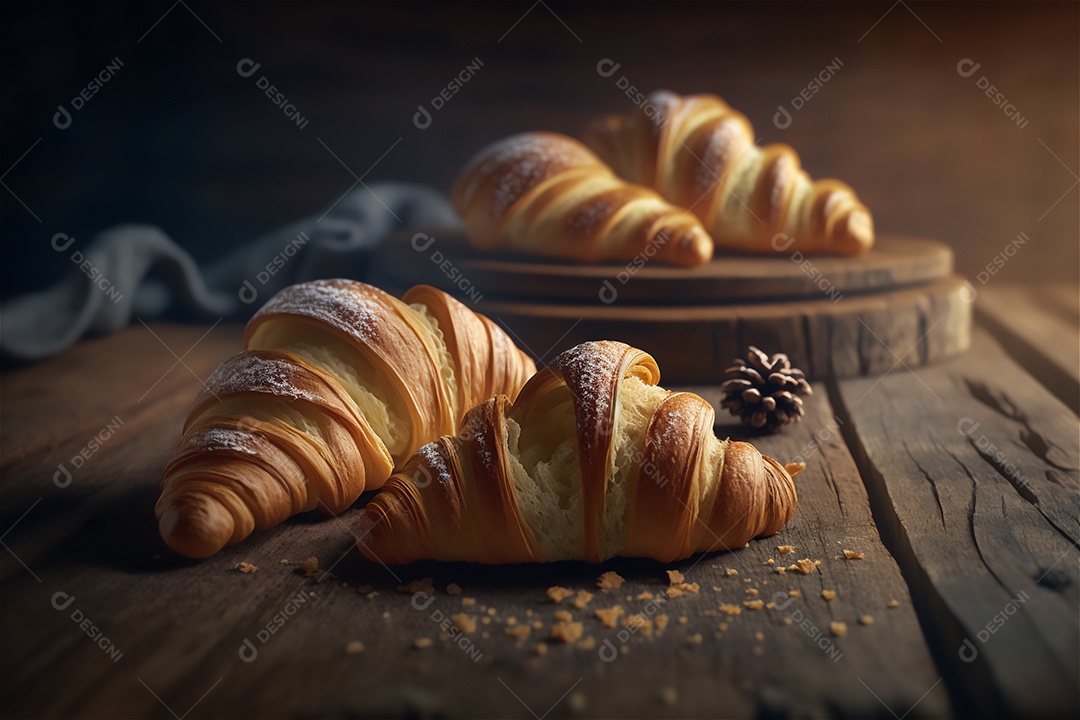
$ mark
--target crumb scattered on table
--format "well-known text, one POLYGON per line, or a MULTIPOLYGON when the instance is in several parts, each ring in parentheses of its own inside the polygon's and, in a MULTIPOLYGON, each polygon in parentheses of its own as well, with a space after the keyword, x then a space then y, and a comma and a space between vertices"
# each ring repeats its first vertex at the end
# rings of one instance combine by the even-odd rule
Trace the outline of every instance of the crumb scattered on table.
POLYGON ((614 590, 619 588, 626 581, 617 572, 611 571, 607 571, 601 575, 596 585, 603 591, 614 590))
POLYGON ((446 588, 446 593, 451 596, 460 595, 462 592, 462 587, 455 583, 449 583, 446 588))
POLYGON ((860 624, 865 625, 870 625, 874 623, 874 619, 872 615, 867 614, 862 616, 861 616, 859 620, 860 624))
POLYGON ((516 625, 504 629, 504 633, 520 641, 522 641, 530 635, 532 628, 528 625, 516 625))
POLYGON ((830 629, 833 635, 839 637, 846 635, 847 629, 846 623, 838 621, 834 621, 830 623, 830 629))
POLYGON ((427 648, 431 646, 433 642, 431 638, 427 637, 421 637, 415 639, 413 644, 415 649, 422 649, 427 648))
POLYGON ((575 593, 571 589, 559 586, 552 586, 547 589, 547 596, 552 602, 558 604, 575 593))
POLYGON ((583 623, 579 622, 563 621, 553 625, 551 629, 551 639, 567 643, 574 643, 581 639, 583 632, 583 623))
POLYGON ((476 631, 477 627, 477 617, 468 615, 464 613, 459 613, 450 616, 451 621, 463 634, 470 634, 476 631))
POLYGON ((612 628, 616 627, 619 616, 626 612, 621 605, 616 605, 610 608, 599 608, 594 611, 595 616, 607 627, 612 628))
POLYGON ((357 640, 353 640, 348 643, 345 648, 346 654, 355 654, 359 653, 363 651, 365 646, 362 642, 357 640))
POLYGON ((783 553, 792 553, 795 551, 796 547, 792 545, 782 545, 777 547, 777 551, 783 553))
POLYGON ((764 601, 760 599, 753 600, 748 600, 743 602, 743 605, 748 608, 754 610, 761 610, 764 606, 764 601))
POLYGON ((578 609, 582 609, 590 602, 593 597, 593 594, 583 590, 577 592, 577 594, 573 601, 573 605, 578 609))
POLYGON ((900 602, 895 599, 891 599, 887 605, 890 608, 895 608, 900 606, 900 602))
POLYGON ((864 559, 864 553, 852 550, 844 549, 843 554, 846 559, 856 559, 860 560, 864 559))
POLYGON ((834 599, 838 595, 834 590, 822 590, 821 595, 825 600, 830 601, 834 599))
POLYGON ((669 579, 669 585, 677 585, 683 583, 685 579, 684 575, 680 571, 676 570, 667 570, 666 573, 669 579))
POLYGON ((245 561, 241 561, 235 567, 235 569, 242 573, 246 574, 253 573, 257 571, 257 566, 254 565, 245 561))

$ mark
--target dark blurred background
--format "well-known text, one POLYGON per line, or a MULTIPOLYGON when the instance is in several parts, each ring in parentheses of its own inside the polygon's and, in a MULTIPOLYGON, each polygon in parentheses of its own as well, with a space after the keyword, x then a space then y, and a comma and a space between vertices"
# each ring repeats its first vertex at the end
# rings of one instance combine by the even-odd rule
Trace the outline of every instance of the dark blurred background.
POLYGON ((162 2, 84 3, 4 2, 0 9, 0 219, 3 245, 2 296, 40 287, 71 271, 71 263, 48 246, 54 233, 73 235, 79 248, 105 227, 122 222, 155 223, 203 262, 270 229, 328 206, 351 185, 354 172, 368 181, 391 179, 428 183, 445 191, 467 157, 491 140, 529 128, 576 133, 597 113, 630 111, 634 103, 617 85, 622 76, 641 90, 714 91, 750 117, 762 142, 790 142, 814 177, 835 176, 851 184, 874 213, 879 233, 926 235, 952 244, 961 271, 973 278, 1021 232, 1030 238, 996 277, 1029 282, 1078 278, 1078 34, 1080 7, 1077 3, 577 4, 556 1, 489 4, 162 2), (483 65, 420 130, 413 115, 477 57, 483 65), (123 64, 60 130, 53 117, 116 58, 123 64), (261 75, 272 82, 307 122, 301 129, 255 85, 261 75), (792 100, 829 64, 840 69, 797 111, 792 100), (611 78, 598 75, 596 63, 607 57, 621 64, 611 78), (262 64, 252 77, 241 77, 236 64, 246 57, 262 64), (781 103, 791 112, 791 125, 782 130, 772 121, 781 103), (968 78, 956 69, 964 58, 980 64, 968 78), (1002 94, 995 102, 980 86, 991 84, 1002 94))

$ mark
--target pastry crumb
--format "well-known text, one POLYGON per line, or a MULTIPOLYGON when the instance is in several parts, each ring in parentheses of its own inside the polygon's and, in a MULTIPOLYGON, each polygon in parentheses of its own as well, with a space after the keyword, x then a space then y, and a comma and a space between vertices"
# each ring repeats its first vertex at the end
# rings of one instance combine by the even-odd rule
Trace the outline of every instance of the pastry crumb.
POLYGON ((475 598, 469 597, 463 597, 461 601, 462 606, 466 607, 470 607, 475 606, 476 602, 477 602, 475 598))
POLYGON ((874 619, 872 615, 867 614, 862 616, 861 616, 859 620, 860 624, 865 625, 870 625, 874 623, 874 619))
POLYGON ((755 596, 759 595, 759 591, 757 589, 753 588, 747 588, 745 591, 747 595, 754 596, 755 596))
POLYGON ((551 629, 551 639, 567 643, 574 643, 581 639, 583 632, 583 623, 579 622, 562 621, 553 625, 551 629))
POLYGON ((838 595, 834 590, 822 590, 821 595, 825 600, 830 601, 834 599, 838 595))
POLYGON ((697 645, 701 644, 703 640, 701 633, 696 633, 688 637, 688 641, 690 644, 697 645))
POLYGON ((568 588, 557 586, 552 586, 547 589, 547 596, 553 603, 558 604, 570 596, 574 595, 574 592, 568 588))
POLYGON ((573 605, 578 609, 582 609, 590 602, 593 597, 593 594, 583 590, 577 592, 577 594, 573 601, 573 605))
POLYGON ((787 592, 788 596, 793 597, 801 597, 801 591, 792 589, 787 592))
POLYGON ((597 585, 602 591, 615 590, 622 586, 625 581, 617 572, 611 571, 607 571, 601 575, 597 583, 597 585))
POLYGON ((428 577, 420 580, 413 581, 407 584, 397 586, 395 590, 400 593, 405 594, 414 594, 419 592, 423 592, 429 595, 435 595, 434 583, 432 578, 428 577))
POLYGON ((567 622, 572 620, 572 615, 569 611, 561 610, 554 613, 555 619, 562 622, 567 622))
POLYGON ((504 633, 520 641, 522 641, 529 637, 532 629, 530 625, 516 625, 518 626, 508 627, 504 629, 504 633))
POLYGON ((587 651, 592 650, 596 647, 596 641, 594 637, 590 635, 579 641, 576 646, 578 649, 587 651))
POLYGON ((667 570, 666 573, 669 579, 669 585, 677 585, 683 583, 685 579, 684 575, 680 571, 676 570, 667 570))
POLYGON ((665 630, 669 623, 669 616, 661 614, 656 616, 653 621, 655 626, 658 633, 661 633, 665 630))
POLYGON ((413 643, 415 649, 422 649, 427 648, 431 646, 433 642, 431 638, 427 637, 421 637, 415 639, 413 643))
POLYGON ((240 561, 235 567, 235 569, 244 574, 253 573, 257 571, 257 566, 254 565, 245 561, 240 561))
POLYGON ((754 636, 756 641, 763 641, 764 637, 764 636, 763 632, 759 631, 757 632, 756 632, 754 636))
POLYGON ((353 640, 348 643, 345 648, 345 654, 356 654, 364 651, 365 646, 362 642, 357 640, 353 640))
POLYGON ((743 605, 748 608, 754 610, 761 610, 764 606, 764 601, 760 599, 754 600, 748 600, 743 602, 743 605))
POLYGON ((777 547, 777 551, 783 553, 793 553, 797 546, 789 545, 782 545, 777 547))
POLYGON ((736 576, 739 574, 737 570, 733 568, 730 568, 726 569, 725 574, 730 577, 732 576, 736 576))
POLYGON ((546 644, 540 643, 535 648, 535 653, 539 656, 543 656, 547 654, 548 648, 546 644))
POLYGON ((651 592, 643 591, 636 596, 636 600, 642 601, 646 600, 650 600, 654 598, 654 596, 651 592))
POLYGON ((687 624, 688 620, 689 619, 685 616, 680 616, 677 621, 681 624, 687 624))
POLYGON ((446 594, 453 596, 459 595, 464 591, 459 584, 453 583, 449 583, 446 588, 446 594))
POLYGON ((805 557, 804 559, 800 560, 788 567, 788 570, 796 570, 804 574, 808 574, 814 570, 817 566, 821 564, 821 561, 815 561, 805 557))
POLYGON ((830 629, 833 635, 839 637, 846 635, 847 629, 846 623, 839 621, 834 621, 830 623, 830 629))
POLYGON ((773 558, 769 558, 763 564, 771 566, 775 566, 775 561, 773 558))
POLYGON ((852 550, 844 549, 843 554, 846 559, 856 559, 860 560, 864 559, 864 553, 852 550))
POLYGON ((900 602, 895 599, 891 599, 887 605, 887 607, 891 608, 895 608, 900 606, 900 602))
POLYGON ((660 689, 660 697, 662 702, 667 706, 672 707, 676 705, 678 701, 678 694, 675 688, 670 686, 666 686, 660 689))
POLYGON ((616 627, 619 616, 625 613, 621 605, 616 605, 612 607, 604 609, 596 609, 594 612, 595 616, 608 628, 614 628, 616 627))
POLYGON ((459 613, 450 616, 451 621, 463 634, 470 634, 476 631, 477 627, 477 617, 468 615, 464 613, 459 613))
POLYGON ((298 571, 304 574, 305 576, 310 577, 319 571, 319 560, 313 556, 298 563, 298 571))
POLYGON ((742 608, 737 605, 728 603, 724 603, 719 606, 720 610, 730 616, 735 615, 741 614, 742 608))
POLYGON ((665 594, 670 598, 674 598, 681 597, 685 592, 679 587, 674 586, 670 586, 665 590, 665 594))

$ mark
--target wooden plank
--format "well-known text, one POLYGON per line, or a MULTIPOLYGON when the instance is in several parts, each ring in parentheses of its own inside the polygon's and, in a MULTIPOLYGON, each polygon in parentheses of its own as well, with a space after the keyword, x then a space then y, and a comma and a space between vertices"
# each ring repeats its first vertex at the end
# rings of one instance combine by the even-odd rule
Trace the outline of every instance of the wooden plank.
POLYGON ((987 326, 1015 359, 1032 373, 1050 391, 1076 412, 1080 413, 1080 288, 1074 285, 1054 284, 1042 286, 991 285, 979 288, 974 305, 978 321, 987 326))
MULTIPOLYGON (((140 402, 140 396, 175 360, 145 329, 136 327, 114 337, 80 346, 62 358, 5 377, 4 440, 13 460, 4 466, 4 546, 0 568, 4 575, 0 627, 5 641, 0 666, 6 680, 0 711, 10 716, 186 717, 336 715, 544 716, 603 716, 880 715, 941 716, 951 711, 945 683, 939 682, 899 571, 877 536, 865 493, 824 392, 810 397, 806 421, 757 444, 782 460, 801 455, 809 466, 799 479, 800 509, 784 531, 740 551, 695 558, 677 565, 701 592, 655 603, 671 624, 648 639, 642 630, 625 641, 629 651, 606 663, 605 639, 622 646, 616 630, 603 627, 590 611, 617 603, 642 612, 649 604, 637 594, 665 592, 667 567, 648 561, 620 560, 598 567, 575 563, 503 568, 430 564, 388 570, 362 560, 350 535, 360 510, 335 518, 298 518, 198 564, 175 557, 160 542, 152 516, 158 476, 199 380, 178 366, 140 402), (556 584, 597 593, 585 610, 570 609, 598 645, 590 650, 545 642, 557 610, 544 593, 556 584), (52 470, 85 444, 83 431, 119 414, 125 424, 86 462, 66 489, 53 484, 52 470), (464 611, 484 617, 490 607, 495 615, 461 646, 439 638, 438 617, 464 611), (397 584, 432 576, 437 590, 433 604, 419 611, 397 584), (509 617, 543 624, 521 648, 502 632, 509 617), (777 573, 765 561, 789 562, 806 557, 823 561, 811 574, 777 573), (296 561, 314 555, 335 575, 317 582, 296 572, 296 561), (116 662, 71 619, 85 616, 122 655, 116 662), (617 593, 603 594, 593 584, 605 569, 618 570, 628 581, 617 593), (742 606, 749 588, 783 607, 755 610, 742 606), (835 620, 847 622, 847 636, 833 638, 828 627, 835 620), (863 561, 838 558, 845 547, 865 553, 863 561), (243 559, 259 567, 250 575, 232 569, 243 559), (737 617, 720 613, 721 602, 742 607, 737 617), (250 663, 240 657, 247 639, 257 652, 250 663), (432 637, 433 648, 413 649, 417 637, 432 637), (445 594, 450 581, 465 588, 461 597, 445 594), (352 639, 365 644, 360 653, 345 653, 352 639), (777 553, 780 544, 796 545, 795 554, 777 553), (824 588, 838 592, 831 603, 820 595, 824 588), (473 609, 462 608, 462 597, 477 598, 473 609), (875 617, 872 626, 858 624, 864 613, 875 617)), ((200 378, 236 346, 236 327, 213 332, 184 359, 200 378)), ((152 327, 179 356, 199 335, 192 328, 152 327)), ((739 436, 741 429, 723 414, 718 431, 739 436)), ((710 402, 719 401, 717 389, 703 389, 710 402)))
POLYGON ((669 383, 720 383, 725 368, 751 344, 785 353, 811 377, 876 375, 887 371, 902 354, 909 365, 917 366, 964 352, 969 342, 972 306, 964 300, 965 284, 958 275, 934 283, 874 294, 845 296, 841 298, 709 306, 645 307, 615 303, 601 306, 530 303, 483 298, 474 307, 504 325, 524 348, 547 359, 578 343, 599 338, 615 338, 650 351, 657 359, 669 383))
POLYGON ((461 230, 434 229, 419 235, 413 232, 391 236, 380 247, 373 261, 373 273, 398 285, 431 284, 460 296, 466 285, 484 297, 553 303, 599 305, 617 300, 624 304, 655 306, 686 305, 688 298, 701 305, 741 303, 762 300, 816 299, 832 291, 839 295, 875 292, 930 283, 948 277, 953 271, 953 253, 947 245, 924 239, 900 237, 880 237, 872 249, 856 258, 819 255, 808 258, 779 251, 759 256, 722 250, 709 262, 693 269, 653 262, 647 253, 630 260, 591 264, 554 260, 507 251, 479 252, 471 247, 461 230), (446 272, 451 265, 458 273, 446 272))
POLYGON ((979 330, 968 355, 914 372, 901 367, 882 378, 839 382, 837 405, 845 422, 844 431, 869 488, 871 503, 884 539, 912 587, 922 623, 938 657, 960 692, 961 701, 985 715, 1042 716, 1077 716, 1080 669, 1078 514, 1078 423, 1075 415, 1018 366, 985 331, 979 330))

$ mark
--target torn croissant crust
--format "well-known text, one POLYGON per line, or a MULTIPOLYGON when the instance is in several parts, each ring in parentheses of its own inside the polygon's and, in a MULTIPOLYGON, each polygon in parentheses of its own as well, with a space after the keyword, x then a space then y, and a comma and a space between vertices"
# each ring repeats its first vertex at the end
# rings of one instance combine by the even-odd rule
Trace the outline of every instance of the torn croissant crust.
POLYGON ((357 531, 361 552, 383 563, 405 563, 420 559, 458 560, 488 563, 537 562, 575 559, 597 562, 619 555, 649 557, 665 562, 684 558, 696 552, 740 548, 754 537, 774 534, 790 519, 798 502, 792 477, 803 465, 782 466, 747 443, 718 440, 713 433, 714 411, 707 401, 692 393, 670 392, 657 386, 660 372, 652 356, 620 342, 587 342, 563 353, 527 383, 514 404, 505 395, 490 399, 467 414, 464 433, 425 445, 367 506, 357 531))

